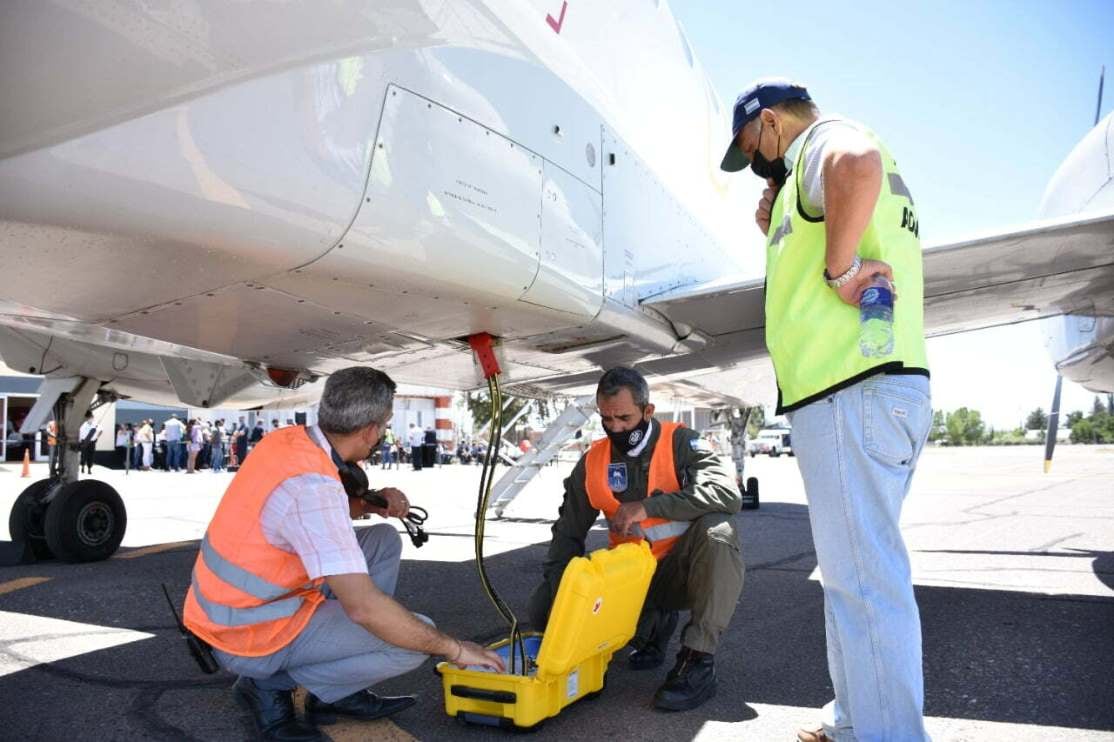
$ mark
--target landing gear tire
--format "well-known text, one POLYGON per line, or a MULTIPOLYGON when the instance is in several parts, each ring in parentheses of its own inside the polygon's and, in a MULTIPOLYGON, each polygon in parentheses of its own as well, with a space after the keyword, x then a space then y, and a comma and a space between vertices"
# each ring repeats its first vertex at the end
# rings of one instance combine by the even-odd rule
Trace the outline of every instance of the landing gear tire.
POLYGON ((45 521, 47 506, 41 502, 54 482, 49 479, 42 479, 28 486, 19 496, 13 506, 9 518, 10 537, 13 542, 26 541, 30 546, 32 552, 37 560, 52 559, 54 555, 47 543, 45 535, 45 521))
POLYGON ((56 557, 67 562, 87 562, 107 559, 117 550, 125 533, 127 521, 126 510, 122 500, 116 491, 106 483, 95 480, 83 480, 64 485, 47 510, 44 529, 47 544, 56 557))
POLYGON ((743 494, 743 509, 758 509, 760 505, 758 479, 755 477, 750 477, 746 479, 745 490, 743 494))

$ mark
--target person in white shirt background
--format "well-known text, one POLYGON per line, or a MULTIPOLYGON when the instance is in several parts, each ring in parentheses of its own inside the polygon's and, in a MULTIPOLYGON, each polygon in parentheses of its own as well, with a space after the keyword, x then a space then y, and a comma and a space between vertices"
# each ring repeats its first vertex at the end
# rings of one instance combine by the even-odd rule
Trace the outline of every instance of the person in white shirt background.
POLYGON ((85 416, 85 420, 79 430, 80 462, 79 470, 83 473, 91 473, 96 441, 100 436, 101 432, 100 428, 94 421, 92 412, 88 411, 85 416))

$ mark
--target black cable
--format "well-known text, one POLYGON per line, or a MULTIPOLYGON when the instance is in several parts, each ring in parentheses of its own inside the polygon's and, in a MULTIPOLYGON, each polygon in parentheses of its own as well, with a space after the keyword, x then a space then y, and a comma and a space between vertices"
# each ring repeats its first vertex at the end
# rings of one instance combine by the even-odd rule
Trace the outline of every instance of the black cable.
MULTIPOLYGON (((377 507, 390 508, 387 500, 381 495, 379 490, 370 490, 366 473, 360 465, 344 461, 334 449, 330 451, 332 460, 337 467, 342 485, 348 497, 363 500, 377 507)), ((419 548, 427 542, 429 538, 422 526, 428 518, 428 512, 423 508, 411 505, 408 514, 399 518, 415 547, 419 548)))
MULTIPOLYGON (((410 505, 408 515, 398 517, 408 534, 413 545, 418 549, 428 541, 429 537, 423 527, 429 513, 422 507, 410 505)), ((361 494, 362 499, 377 507, 387 508, 389 506, 385 498, 378 494, 378 489, 361 494)))

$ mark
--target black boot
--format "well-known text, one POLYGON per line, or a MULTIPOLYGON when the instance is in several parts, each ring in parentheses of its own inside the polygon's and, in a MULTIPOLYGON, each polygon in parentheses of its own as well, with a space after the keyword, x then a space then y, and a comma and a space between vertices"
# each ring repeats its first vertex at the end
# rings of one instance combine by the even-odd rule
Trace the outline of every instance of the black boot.
POLYGON ((415 696, 380 697, 365 689, 334 702, 325 703, 311 693, 307 694, 306 705, 307 719, 317 724, 330 724, 335 722, 339 716, 363 720, 372 720, 392 715, 413 705, 416 701, 415 696))
POLYGON ((325 739, 315 727, 297 719, 294 708, 292 690, 278 691, 260 689, 251 678, 241 676, 233 686, 235 694, 240 701, 252 714, 260 739, 270 742, 318 742, 325 739))
POLYGON ((655 708, 667 711, 682 711, 694 709, 715 695, 716 685, 713 655, 683 647, 677 656, 677 663, 667 676, 666 681, 658 690, 654 699, 655 708))
POLYGON ((667 647, 678 622, 678 611, 668 611, 659 615, 657 623, 649 638, 637 649, 628 656, 628 665, 630 669, 636 671, 654 669, 663 665, 667 647))

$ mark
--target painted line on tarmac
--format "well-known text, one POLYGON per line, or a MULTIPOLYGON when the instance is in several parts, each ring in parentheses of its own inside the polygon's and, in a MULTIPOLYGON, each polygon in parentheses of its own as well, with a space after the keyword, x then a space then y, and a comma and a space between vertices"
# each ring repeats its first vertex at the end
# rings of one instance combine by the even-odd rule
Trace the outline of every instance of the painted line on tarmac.
POLYGON ((40 584, 51 580, 53 578, 45 577, 25 577, 1 583, 0 584, 0 595, 10 593, 25 588, 40 584))
POLYGON ((319 728, 334 742, 354 742, 372 739, 393 742, 417 742, 417 738, 406 732, 386 718, 372 721, 346 721, 331 725, 324 726, 319 728))
POLYGON ((154 545, 137 549, 123 553, 118 553, 112 557, 115 559, 131 559, 149 555, 179 549, 188 546, 196 546, 197 541, 182 541, 170 543, 154 545))

